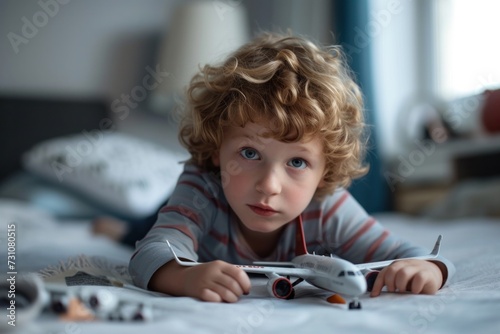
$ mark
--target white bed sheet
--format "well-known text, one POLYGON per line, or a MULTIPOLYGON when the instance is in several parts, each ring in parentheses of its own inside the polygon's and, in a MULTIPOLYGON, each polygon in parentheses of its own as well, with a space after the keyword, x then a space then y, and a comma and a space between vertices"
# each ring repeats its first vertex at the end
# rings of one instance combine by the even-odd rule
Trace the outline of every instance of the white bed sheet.
MULTIPOLYGON (((443 235, 442 254, 456 264, 457 272, 446 287, 433 296, 385 293, 378 298, 362 297, 362 310, 347 310, 345 306, 328 304, 325 300, 328 294, 305 283, 296 286, 297 295, 294 300, 283 301, 269 297, 265 289, 266 280, 262 278, 252 278, 252 293, 233 304, 201 302, 188 297, 157 297, 133 291, 119 291, 140 298, 154 306, 154 319, 148 323, 112 322, 64 323, 49 315, 42 315, 34 322, 23 327, 21 333, 135 333, 303 333, 469 333, 499 333, 500 326, 500 220, 481 218, 458 219, 451 221, 432 221, 391 214, 376 217, 393 232, 430 249, 439 233, 443 235)), ((105 256, 112 263, 126 263, 132 250, 104 239, 92 236, 87 222, 55 222, 47 215, 24 210, 12 203, 2 201, 0 205, 0 242, 4 245, 6 224, 15 221, 18 233, 17 246, 18 272, 37 271, 80 254, 105 256)), ((5 273, 5 249, 2 245, 0 270, 5 273)))

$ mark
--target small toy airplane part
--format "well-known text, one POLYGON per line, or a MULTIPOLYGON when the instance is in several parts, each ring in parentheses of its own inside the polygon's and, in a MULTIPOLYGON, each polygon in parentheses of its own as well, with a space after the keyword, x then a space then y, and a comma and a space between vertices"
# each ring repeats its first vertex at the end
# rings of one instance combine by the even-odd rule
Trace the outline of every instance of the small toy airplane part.
MULTIPOLYGON (((407 259, 417 259, 428 260, 438 257, 442 236, 439 236, 430 255, 359 264, 354 264, 350 262, 336 257, 311 254, 307 252, 304 235, 301 216, 298 219, 296 238, 296 257, 289 262, 256 262, 252 265, 234 265, 249 273, 264 274, 269 278, 267 289, 271 296, 281 299, 293 299, 295 294, 294 287, 303 281, 307 282, 321 289, 335 293, 327 299, 328 302, 346 304, 341 295, 351 300, 348 305, 348 309, 362 309, 358 298, 368 290, 368 285, 372 286, 379 270, 398 260, 407 259), (297 280, 292 283, 289 278, 296 276, 297 280)), ((177 263, 183 266, 195 266, 202 263, 180 260, 167 239, 168 245, 174 256, 177 263)))
POLYGON ((76 322, 83 321, 105 320, 116 321, 150 321, 153 317, 153 310, 151 305, 146 305, 143 300, 138 297, 133 298, 129 296, 124 296, 109 289, 105 286, 73 286, 71 290, 68 287, 57 284, 45 283, 45 289, 49 295, 49 299, 47 304, 47 308, 54 313, 60 316, 61 320, 76 322))

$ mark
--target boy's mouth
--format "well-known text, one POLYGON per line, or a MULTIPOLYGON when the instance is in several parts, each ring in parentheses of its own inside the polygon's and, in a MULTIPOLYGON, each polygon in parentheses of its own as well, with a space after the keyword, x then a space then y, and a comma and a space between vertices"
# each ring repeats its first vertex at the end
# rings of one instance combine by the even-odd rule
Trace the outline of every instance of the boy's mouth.
POLYGON ((273 209, 273 208, 266 205, 259 204, 253 205, 248 204, 248 207, 254 212, 259 215, 264 216, 270 216, 275 214, 279 212, 273 209))

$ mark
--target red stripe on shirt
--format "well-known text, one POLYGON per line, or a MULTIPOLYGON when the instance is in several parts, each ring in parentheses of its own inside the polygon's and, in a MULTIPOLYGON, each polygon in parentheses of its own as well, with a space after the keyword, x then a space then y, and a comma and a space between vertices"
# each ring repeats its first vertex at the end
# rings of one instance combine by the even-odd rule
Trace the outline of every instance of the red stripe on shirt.
POLYGON ((233 245, 237 254, 242 258, 249 260, 254 260, 249 255, 241 250, 238 246, 237 242, 233 240, 233 245))
POLYGON ((315 210, 304 212, 302 213, 302 217, 303 221, 309 220, 312 219, 318 219, 321 217, 322 211, 323 210, 317 209, 319 210, 315 210))
POLYGON ((227 246, 229 241, 229 239, 228 235, 221 234, 214 230, 211 230, 209 233, 210 237, 211 236, 219 242, 227 246))
POLYGON ((386 238, 388 237, 389 233, 386 229, 382 234, 370 247, 365 257, 364 262, 370 262, 372 259, 374 254, 386 238))
POLYGON ((228 208, 217 200, 214 196, 209 193, 208 191, 198 184, 194 182, 186 180, 182 181, 179 181, 179 184, 187 185, 196 189, 203 194, 205 199, 210 200, 217 208, 222 210, 222 211, 227 213, 228 208))
POLYGON ((345 192, 341 197, 327 212, 323 218, 322 223, 324 225, 345 201, 348 198, 349 194, 348 192, 345 192))
POLYGON ((160 228, 171 228, 177 230, 181 232, 187 236, 192 240, 194 247, 195 251, 197 251, 198 247, 198 242, 196 238, 192 233, 190 229, 185 225, 160 225, 158 226, 153 226, 152 230, 153 229, 160 228))
POLYGON ((190 208, 182 206, 164 206, 160 211, 160 213, 175 212, 187 218, 193 222, 200 227, 202 227, 201 221, 199 215, 190 208))
POLYGON ((200 192, 205 193, 205 190, 198 184, 194 182, 186 180, 181 180, 183 181, 179 181, 178 184, 182 184, 190 186, 195 188, 200 191, 200 192))
POLYGON ((347 252, 358 239, 372 227, 375 223, 376 222, 374 218, 370 217, 361 227, 348 241, 341 246, 341 251, 345 253, 346 252, 347 252))

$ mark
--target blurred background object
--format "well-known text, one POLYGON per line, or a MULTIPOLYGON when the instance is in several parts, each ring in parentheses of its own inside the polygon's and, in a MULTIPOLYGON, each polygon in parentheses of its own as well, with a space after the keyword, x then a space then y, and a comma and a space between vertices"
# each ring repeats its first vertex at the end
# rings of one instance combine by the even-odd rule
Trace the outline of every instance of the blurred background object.
POLYGON ((158 59, 159 68, 167 70, 169 75, 152 93, 151 110, 165 114, 171 110, 176 100, 180 99, 191 79, 198 71, 202 67, 207 64, 216 63, 225 58, 233 51, 248 41, 250 37, 247 11, 244 6, 230 6, 226 3, 215 1, 198 1, 182 3, 172 12, 172 23, 164 41, 158 59))
POLYGON ((97 131, 118 131, 149 140, 175 152, 184 152, 177 140, 176 109, 183 111, 182 91, 196 67, 212 61, 216 62, 236 47, 261 31, 278 31, 304 35, 323 45, 341 44, 354 74, 365 95, 367 121, 371 132, 367 161, 372 167, 368 175, 354 182, 349 190, 370 213, 395 210, 413 214, 447 196, 464 178, 473 179, 479 174, 494 178, 499 175, 484 171, 483 166, 494 166, 500 149, 498 90, 500 86, 499 49, 495 34, 500 25, 494 16, 500 6, 495 0, 467 2, 456 0, 387 1, 383 0, 233 0, 211 1, 179 0, 87 0, 46 0, 26 2, 7 0, 0 2, 0 34, 4 37, 0 43, 0 137, 3 159, 0 169, 0 195, 9 197, 9 191, 2 192, 4 182, 8 182, 8 189, 21 188, 11 178, 22 173, 24 185, 39 181, 22 169, 20 157, 32 146, 46 139, 69 134, 97 131))
POLYGON ((500 133, 500 89, 496 90, 489 90, 485 91, 484 96, 485 94, 484 100, 485 99, 482 109, 482 122, 485 129, 487 131, 490 133, 500 133))

